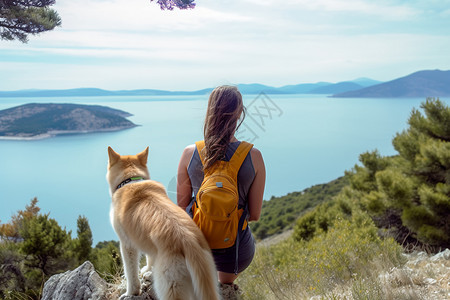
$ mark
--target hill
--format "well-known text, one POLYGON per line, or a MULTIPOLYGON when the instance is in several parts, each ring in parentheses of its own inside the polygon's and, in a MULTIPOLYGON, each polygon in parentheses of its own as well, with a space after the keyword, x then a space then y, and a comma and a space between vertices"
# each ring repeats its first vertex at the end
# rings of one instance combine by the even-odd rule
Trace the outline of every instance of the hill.
MULTIPOLYGON (((95 88, 77 88, 75 89, 53 90, 43 90, 35 89, 12 91, 0 91, 0 98, 5 97, 73 97, 100 96, 166 96, 189 95, 207 95, 212 91, 212 87, 193 91, 172 91, 152 89, 122 90, 112 91, 95 88)), ((359 89, 381 82, 366 78, 360 78, 353 81, 347 81, 335 83, 326 82, 310 83, 304 83, 293 85, 288 85, 280 87, 274 87, 257 83, 247 84, 238 84, 237 86, 242 94, 258 94, 262 92, 269 94, 332 94, 359 89)))
POLYGON ((450 71, 432 70, 425 70, 416 72, 407 76, 403 77, 387 82, 356 90, 344 92, 333 95, 333 97, 354 98, 352 97, 361 98, 380 98, 403 97, 439 97, 450 96, 450 71))
POLYGON ((49 90, 29 89, 31 90, 6 91, 0 91, 0 97, 77 97, 100 96, 151 96, 160 95, 164 96, 171 95, 200 95, 207 94, 213 89, 205 89, 194 91, 169 91, 153 89, 122 90, 114 91, 105 90, 97 88, 77 88, 73 89, 49 90))
POLYGON ((261 217, 259 221, 250 223, 252 231, 258 239, 264 239, 268 237, 282 232, 293 227, 298 217, 302 216, 304 213, 322 203, 329 201, 341 191, 344 186, 348 185, 348 178, 344 176, 327 183, 315 185, 300 192, 293 192, 281 197, 273 197, 268 201, 263 201, 261 217))
POLYGON ((286 93, 277 88, 270 86, 254 83, 252 84, 238 84, 237 86, 239 90, 242 94, 258 94, 262 92, 266 93, 267 94, 284 94, 286 93))
POLYGON ((339 83, 327 85, 313 89, 309 92, 312 94, 330 94, 344 92, 356 90, 363 88, 363 86, 357 83, 353 82, 339 82, 339 83))
POLYGON ((127 119, 131 114, 123 111, 103 106, 93 105, 63 104, 51 104, 53 103, 41 104, 31 103, 3 110, 0 111, 0 138, 17 138, 26 139, 45 138, 59 134, 80 133, 121 130, 137 126, 127 119))

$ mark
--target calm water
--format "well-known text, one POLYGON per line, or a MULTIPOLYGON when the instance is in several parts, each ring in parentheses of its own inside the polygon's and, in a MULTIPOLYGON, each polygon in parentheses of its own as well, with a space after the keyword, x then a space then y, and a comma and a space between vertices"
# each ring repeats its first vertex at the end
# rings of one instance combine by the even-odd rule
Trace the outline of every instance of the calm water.
MULTIPOLYGON (((146 146, 150 147, 149 168, 152 179, 162 182, 168 189, 170 197, 175 200, 175 179, 179 158, 185 146, 202 138, 202 126, 208 96, 175 96, 171 97, 101 97, 71 98, 0 98, 0 110, 29 102, 64 102, 105 105, 132 113, 131 121, 142 126, 118 132, 59 136, 55 138, 33 141, 0 141, 0 221, 7 222, 12 214, 21 209, 34 197, 38 197, 41 212, 47 213, 76 235, 76 222, 78 215, 84 215, 89 219, 95 242, 117 238, 109 222, 109 211, 110 199, 105 178, 107 159, 107 145, 122 154, 134 154, 143 150, 146 146)), ((264 95, 244 95, 248 110, 246 120, 239 133, 240 138, 252 141, 263 154, 267 170, 267 184, 264 198, 269 200, 272 195, 278 196, 301 190, 315 184, 324 183, 341 176, 356 164, 360 153, 378 148, 382 155, 392 155, 396 153, 391 144, 394 135, 407 127, 407 120, 413 107, 418 108, 425 99, 334 99, 323 96, 301 95, 280 95, 268 97, 264 95)))

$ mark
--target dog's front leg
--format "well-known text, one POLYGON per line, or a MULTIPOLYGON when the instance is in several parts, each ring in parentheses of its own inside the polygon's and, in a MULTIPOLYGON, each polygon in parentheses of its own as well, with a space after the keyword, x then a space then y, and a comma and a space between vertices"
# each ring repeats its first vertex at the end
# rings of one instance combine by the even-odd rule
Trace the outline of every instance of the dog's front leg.
POLYGON ((127 282, 127 290, 125 296, 135 296, 140 295, 140 283, 138 275, 139 275, 139 259, 140 255, 138 250, 130 245, 125 245, 121 242, 121 252, 124 264, 125 275, 127 282))

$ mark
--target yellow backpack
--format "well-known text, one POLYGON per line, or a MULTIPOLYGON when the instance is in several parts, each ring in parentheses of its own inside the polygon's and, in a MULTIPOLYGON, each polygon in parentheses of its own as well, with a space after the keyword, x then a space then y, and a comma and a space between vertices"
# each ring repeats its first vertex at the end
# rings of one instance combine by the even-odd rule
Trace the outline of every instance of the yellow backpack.
MULTIPOLYGON (((239 201, 239 195, 237 181, 237 176, 240 168, 247 155, 253 146, 252 144, 242 141, 229 161, 216 161, 213 166, 205 170, 204 179, 197 193, 195 201, 192 207, 193 219, 202 231, 211 249, 222 249, 231 247, 240 240, 237 238, 240 231, 238 228, 245 229, 247 225, 246 217, 247 209, 238 207, 239 201)), ((195 143, 203 166, 205 162, 201 151, 205 146, 204 140, 195 143)))

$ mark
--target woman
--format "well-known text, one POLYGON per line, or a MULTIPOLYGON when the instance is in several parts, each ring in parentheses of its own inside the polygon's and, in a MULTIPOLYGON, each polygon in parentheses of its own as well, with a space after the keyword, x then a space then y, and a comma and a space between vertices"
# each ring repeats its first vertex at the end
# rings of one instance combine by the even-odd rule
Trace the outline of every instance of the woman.
MULTIPOLYGON (((210 168, 218 160, 229 160, 240 143, 235 137, 235 133, 245 116, 244 108, 241 94, 235 86, 220 86, 213 90, 209 98, 204 127, 205 150, 202 154, 204 155, 205 165, 203 166, 195 145, 190 145, 184 149, 179 164, 177 182, 177 201, 179 206, 185 210, 190 206, 203 180, 204 170, 210 168)), ((248 205, 248 221, 255 221, 259 219, 261 211, 265 181, 265 165, 260 151, 253 147, 245 159, 239 170, 238 177, 239 202, 240 206, 248 205)), ((232 247, 227 249, 212 250, 218 272, 219 283, 232 285, 239 274, 234 274, 236 248, 232 247)), ((238 260, 239 258, 239 273, 248 267, 253 258, 255 250, 255 241, 248 225, 240 238, 238 260)))

